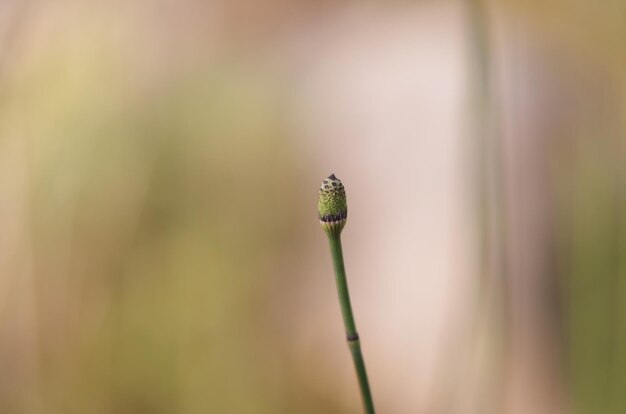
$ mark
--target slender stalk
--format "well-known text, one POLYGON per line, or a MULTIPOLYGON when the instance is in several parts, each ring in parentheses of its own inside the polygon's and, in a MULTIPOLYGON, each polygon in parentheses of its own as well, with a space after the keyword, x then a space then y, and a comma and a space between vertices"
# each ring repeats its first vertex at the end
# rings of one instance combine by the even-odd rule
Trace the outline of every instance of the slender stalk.
POLYGON ((359 383, 363 403, 366 413, 371 414, 375 413, 371 392, 361 348, 359 336, 357 332, 351 305, 343 257, 341 239, 339 234, 327 234, 335 272, 337 289, 345 328, 348 345, 353 359, 359 383))
POLYGON ((345 191, 342 182, 332 174, 322 182, 318 203, 318 210, 320 223, 328 238, 335 272, 337 289, 349 348, 353 359, 358 379, 363 403, 366 414, 371 414, 375 413, 364 361, 361 350, 360 341, 356 328, 350 300, 341 244, 340 234, 347 220, 347 204, 345 191))

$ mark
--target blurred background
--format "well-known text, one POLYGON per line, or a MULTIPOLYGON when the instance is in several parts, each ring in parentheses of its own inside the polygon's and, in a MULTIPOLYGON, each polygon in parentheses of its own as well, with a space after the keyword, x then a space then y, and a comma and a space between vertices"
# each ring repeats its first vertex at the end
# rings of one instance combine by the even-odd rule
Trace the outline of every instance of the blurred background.
POLYGON ((317 190, 322 179, 334 171, 347 187, 350 215, 342 236, 351 292, 376 406, 380 413, 470 414, 626 413, 626 7, 622 1, 484 1, 156 0, 152 1, 6 0, 0 2, 0 414, 262 413, 356 413, 361 411, 356 379, 345 342, 327 243, 316 216, 317 190))

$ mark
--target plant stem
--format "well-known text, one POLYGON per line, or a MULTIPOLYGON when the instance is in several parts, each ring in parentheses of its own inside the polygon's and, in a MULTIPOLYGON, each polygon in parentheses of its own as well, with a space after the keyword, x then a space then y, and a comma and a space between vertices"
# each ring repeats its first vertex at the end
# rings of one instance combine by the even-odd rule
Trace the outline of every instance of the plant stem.
POLYGON ((364 361, 361 350, 360 341, 356 328, 350 300, 342 251, 340 235, 328 233, 329 244, 331 252, 335 272, 337 289, 349 348, 351 352, 359 383, 364 409, 367 414, 373 414, 375 413, 364 361))

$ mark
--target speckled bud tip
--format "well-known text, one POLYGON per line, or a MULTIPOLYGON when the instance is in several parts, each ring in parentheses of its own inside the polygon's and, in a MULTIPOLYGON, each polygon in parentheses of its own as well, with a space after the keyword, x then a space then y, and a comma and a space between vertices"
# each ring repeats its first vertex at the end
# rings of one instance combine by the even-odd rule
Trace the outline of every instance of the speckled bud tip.
POLYGON ((333 174, 323 180, 319 193, 318 211, 320 222, 325 232, 332 235, 339 235, 345 224, 347 217, 347 205, 345 189, 341 181, 333 174))

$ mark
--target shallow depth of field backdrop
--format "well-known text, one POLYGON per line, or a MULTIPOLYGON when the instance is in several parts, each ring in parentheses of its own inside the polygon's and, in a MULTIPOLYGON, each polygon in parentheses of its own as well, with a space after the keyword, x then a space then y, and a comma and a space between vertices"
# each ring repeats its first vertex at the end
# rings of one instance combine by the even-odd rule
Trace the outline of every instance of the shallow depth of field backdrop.
POLYGON ((349 281, 375 401, 380 413, 477 414, 616 414, 626 412, 626 6, 617 1, 481 1, 159 0, 155 1, 0 0, 0 414, 262 414, 353 414, 361 410, 355 377, 344 337, 326 240, 316 219, 316 196, 322 178, 334 171, 346 186, 350 213, 343 239, 349 281))

